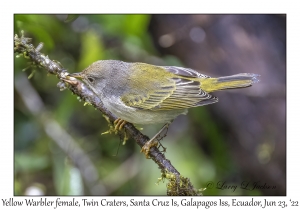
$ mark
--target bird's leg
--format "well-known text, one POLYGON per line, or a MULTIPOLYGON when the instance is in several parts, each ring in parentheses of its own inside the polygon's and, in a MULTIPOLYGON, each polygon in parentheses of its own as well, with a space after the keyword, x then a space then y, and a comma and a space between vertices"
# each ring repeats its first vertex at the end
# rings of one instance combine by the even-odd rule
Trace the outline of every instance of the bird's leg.
MULTIPOLYGON (((166 123, 157 134, 144 144, 144 145, 141 150, 141 152, 143 152, 145 154, 146 158, 150 158, 148 152, 149 154, 149 152, 151 148, 152 147, 156 147, 161 139, 165 137, 167 135, 169 124, 170 126, 170 123, 166 123), (161 135, 165 129, 166 131, 166 132, 162 137, 161 135)), ((162 146, 164 151, 166 151, 166 148, 164 147, 160 144, 160 146, 162 146)))

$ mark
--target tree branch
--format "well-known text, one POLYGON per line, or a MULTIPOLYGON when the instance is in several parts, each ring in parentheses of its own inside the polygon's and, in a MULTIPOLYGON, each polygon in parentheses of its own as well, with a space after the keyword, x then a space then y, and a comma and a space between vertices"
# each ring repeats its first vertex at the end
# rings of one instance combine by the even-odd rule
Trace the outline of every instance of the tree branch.
MULTIPOLYGON (((14 40, 14 52, 19 54, 17 56, 23 55, 26 58, 31 60, 34 65, 44 68, 48 73, 56 75, 60 81, 57 86, 62 90, 68 87, 72 92, 80 97, 84 101, 92 105, 106 116, 106 118, 111 124, 118 118, 106 109, 98 96, 83 83, 75 78, 67 76, 70 74, 61 65, 54 61, 53 61, 43 54, 40 51, 43 45, 39 44, 36 48, 30 43, 31 39, 25 37, 22 33, 22 36, 15 35, 14 40)), ((167 195, 199 195, 199 191, 195 189, 188 179, 181 176, 174 166, 171 163, 156 147, 152 147, 149 152, 149 157, 158 165, 162 172, 162 179, 166 177, 170 182, 167 187, 167 195)), ((122 139, 126 134, 126 138, 133 138, 141 148, 150 139, 144 135, 130 123, 126 123, 124 127, 126 133, 120 131, 118 134, 122 139)))

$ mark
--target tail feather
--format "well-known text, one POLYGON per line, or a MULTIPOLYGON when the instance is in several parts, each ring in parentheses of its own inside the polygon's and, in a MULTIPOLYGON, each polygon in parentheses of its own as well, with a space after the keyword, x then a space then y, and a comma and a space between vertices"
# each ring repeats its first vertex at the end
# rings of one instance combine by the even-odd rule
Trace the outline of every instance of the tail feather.
POLYGON ((245 73, 240 73, 242 74, 237 74, 235 75, 222 77, 216 78, 204 78, 200 80, 201 85, 200 88, 207 92, 211 92, 220 90, 236 88, 241 88, 248 87, 255 83, 259 82, 259 81, 258 77, 261 76, 257 74, 245 73))

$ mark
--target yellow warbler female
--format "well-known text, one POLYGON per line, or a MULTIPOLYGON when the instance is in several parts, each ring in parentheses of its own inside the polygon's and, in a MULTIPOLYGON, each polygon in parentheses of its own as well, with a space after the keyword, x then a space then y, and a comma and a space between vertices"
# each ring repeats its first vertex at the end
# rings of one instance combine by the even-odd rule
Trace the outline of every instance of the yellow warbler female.
POLYGON ((119 118, 128 122, 139 124, 168 123, 179 115, 187 113, 187 109, 193 107, 216 103, 219 99, 210 94, 215 91, 234 88, 242 88, 250 86, 254 83, 258 82, 258 74, 244 73, 223 77, 213 78, 188 68, 169 66, 158 66, 142 63, 131 63, 115 60, 102 60, 94 63, 81 72, 72 74, 70 76, 82 78, 85 83, 101 98, 105 107, 111 112, 119 118))

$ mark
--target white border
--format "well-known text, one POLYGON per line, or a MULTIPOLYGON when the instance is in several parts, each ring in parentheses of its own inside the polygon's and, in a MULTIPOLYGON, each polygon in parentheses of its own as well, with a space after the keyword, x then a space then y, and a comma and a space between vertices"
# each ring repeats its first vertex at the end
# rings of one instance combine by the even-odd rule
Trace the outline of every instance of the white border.
MULTIPOLYGON (((192 1, 188 0, 182 1, 162 1, 152 0, 147 4, 140 1, 92 1, 86 1, 78 3, 74 2, 53 0, 49 2, 44 2, 27 0, 25 1, 13 1, 13 6, 8 3, 1 5, 1 51, 1 94, 1 107, 0 111, 1 121, 1 134, 0 157, 1 174, 0 207, 3 198, 11 198, 13 194, 13 109, 13 62, 12 49, 13 27, 13 14, 16 13, 117 13, 217 13, 287 13, 287 118, 287 197, 267 197, 267 199, 281 200, 298 199, 297 195, 300 188, 299 179, 299 154, 300 148, 298 131, 299 127, 298 121, 300 116, 299 111, 300 104, 298 99, 300 87, 299 49, 299 12, 296 10, 297 6, 296 1, 291 2, 283 1, 235 1, 192 1)), ((203 200, 217 200, 219 197, 204 197, 203 200)), ((221 197, 226 200, 231 200, 233 197, 221 197)), ((251 199, 248 197, 238 197, 243 200, 251 199)), ((254 199, 262 200, 265 197, 258 197, 254 199)), ((16 200, 22 200, 22 197, 17 197, 16 200)), ((22 209, 32 209, 24 206, 22 209)), ((130 196, 123 199, 130 200, 130 196)), ((147 197, 152 200, 156 197, 147 197)), ((56 196, 49 198, 55 200, 56 196)), ((121 199, 119 196, 115 199, 121 199)), ((172 198, 162 197, 168 199, 172 198)))

